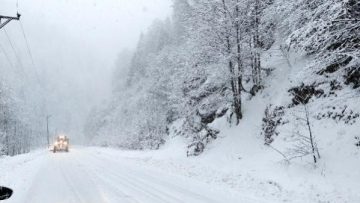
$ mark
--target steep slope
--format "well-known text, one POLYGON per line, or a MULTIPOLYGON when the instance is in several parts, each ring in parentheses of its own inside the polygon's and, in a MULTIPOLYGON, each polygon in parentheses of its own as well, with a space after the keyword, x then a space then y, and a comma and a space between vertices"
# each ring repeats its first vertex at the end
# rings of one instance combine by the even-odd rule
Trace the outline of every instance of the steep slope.
MULTIPOLYGON (((94 144, 133 149, 159 149, 166 141, 171 144, 172 137, 179 137, 185 140, 185 149, 178 149, 188 156, 199 155, 221 162, 220 156, 230 156, 233 164, 233 157, 243 154, 250 168, 258 169, 270 167, 268 177, 275 174, 275 168, 282 172, 274 162, 282 161, 288 165, 297 165, 290 173, 306 168, 308 174, 317 173, 332 176, 329 180, 342 186, 359 177, 356 171, 339 181, 345 172, 351 168, 358 167, 359 140, 360 98, 359 81, 360 61, 359 40, 360 26, 359 1, 350 0, 345 2, 340 0, 294 1, 278 0, 261 2, 254 0, 239 3, 235 1, 183 1, 179 0, 174 2, 174 15, 172 19, 162 22, 156 22, 141 39, 127 70, 128 74, 126 78, 121 78, 121 85, 115 87, 114 96, 107 106, 101 108, 90 116, 87 131, 94 144)), ((304 178, 300 177, 294 189, 304 183, 304 178)), ((351 192, 349 201, 358 196, 351 192)), ((330 198, 327 191, 320 193, 330 198)))

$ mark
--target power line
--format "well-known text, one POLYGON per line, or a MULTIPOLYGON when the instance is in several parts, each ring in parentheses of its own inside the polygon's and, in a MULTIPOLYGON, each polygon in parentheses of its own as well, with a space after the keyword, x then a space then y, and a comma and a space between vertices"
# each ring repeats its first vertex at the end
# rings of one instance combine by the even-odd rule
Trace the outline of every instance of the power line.
POLYGON ((22 33, 25 40, 27 51, 31 59, 32 64, 35 72, 35 76, 40 86, 42 87, 41 80, 40 80, 38 71, 36 66, 34 60, 31 50, 28 39, 25 32, 22 22, 19 20, 22 33))
POLYGON ((0 43, 0 48, 1 50, 4 54, 9 64, 12 68, 16 68, 15 67, 11 61, 8 54, 7 53, 2 45, 0 43))
MULTIPOLYGON (((16 17, 4 16, 0 15, 0 29, 2 28, 11 21, 13 20, 17 20, 20 21, 20 26, 24 39, 25 39, 27 51, 31 60, 35 72, 35 76, 41 88, 42 86, 41 81, 39 77, 38 72, 36 68, 34 60, 29 44, 27 37, 25 33, 24 28, 20 20, 21 15, 19 13, 19 0, 17 0, 16 3, 17 11, 17 15, 16 17), (1 23, 1 19, 5 19, 7 20, 3 23, 1 23)), ((8 34, 4 28, 5 35, 15 55, 19 65, 20 65, 23 70, 24 67, 20 58, 16 51, 15 47, 10 38, 8 34)))
MULTIPOLYGON (((16 51, 14 44, 13 44, 11 39, 6 30, 4 29, 5 34, 8 41, 11 46, 12 49, 14 53, 19 65, 20 65, 21 73, 24 75, 24 67, 20 57, 19 56, 16 51)), ((38 75, 38 73, 33 61, 32 56, 31 54, 30 56, 32 60, 32 65, 34 66, 35 76, 36 79, 40 86, 42 86, 41 83, 40 79, 38 75)), ((26 73, 25 75, 28 76, 26 73)), ((30 52, 29 52, 30 54, 32 53, 30 52)))
POLYGON ((26 74, 25 74, 23 69, 18 67, 19 66, 15 66, 12 61, 10 57, 7 53, 4 47, 4 45, 3 47, 0 43, 0 48, 7 60, 10 66, 16 71, 18 71, 19 75, 20 73, 22 77, 25 77, 26 74))
POLYGON ((10 44, 13 51, 17 60, 21 67, 23 67, 23 65, 20 59, 20 58, 17 53, 11 40, 6 30, 4 28, 4 32, 9 43, 10 44))
POLYGON ((35 69, 35 65, 32 53, 30 48, 29 43, 24 30, 23 26, 21 21, 19 20, 22 33, 26 43, 27 51, 31 59, 32 63, 32 64, 34 67, 35 69))

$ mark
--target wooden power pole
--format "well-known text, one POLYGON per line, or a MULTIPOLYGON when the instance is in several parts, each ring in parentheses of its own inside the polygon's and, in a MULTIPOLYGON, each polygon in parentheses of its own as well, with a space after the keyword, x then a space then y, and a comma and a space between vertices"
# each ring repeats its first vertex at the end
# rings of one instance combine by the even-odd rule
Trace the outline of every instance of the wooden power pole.
POLYGON ((50 146, 50 141, 49 126, 49 119, 51 116, 52 115, 47 115, 46 119, 47 123, 47 142, 49 148, 50 146))

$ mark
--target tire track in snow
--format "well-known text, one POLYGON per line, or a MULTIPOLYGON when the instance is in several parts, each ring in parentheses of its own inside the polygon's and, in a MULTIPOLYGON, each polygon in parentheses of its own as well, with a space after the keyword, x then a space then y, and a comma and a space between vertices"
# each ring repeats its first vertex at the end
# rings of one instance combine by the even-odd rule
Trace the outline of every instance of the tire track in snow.
MULTIPOLYGON (((78 201, 75 202, 82 203, 87 203, 81 196, 78 191, 75 185, 73 185, 73 183, 69 178, 69 174, 72 173, 68 170, 65 170, 63 164, 64 163, 58 163, 62 176, 66 182, 68 187, 70 187, 72 192, 78 201)), ((69 162, 67 167, 71 167, 69 166, 74 167, 72 166, 71 166, 71 162, 70 164, 69 162)))
POLYGON ((133 189, 140 190, 137 188, 141 188, 153 194, 161 194, 167 197, 164 202, 184 202, 184 199, 194 202, 219 202, 219 200, 214 200, 207 197, 191 191, 187 188, 182 187, 176 184, 176 181, 172 182, 166 181, 161 179, 161 174, 157 177, 142 170, 138 170, 133 167, 135 166, 123 165, 119 165, 120 161, 118 160, 114 160, 108 157, 103 157, 96 154, 97 153, 92 153, 94 162, 98 161, 102 161, 104 163, 100 165, 112 166, 117 165, 118 167, 117 169, 123 170, 124 173, 121 173, 109 167, 106 169, 110 172, 105 174, 112 174, 112 178, 117 178, 119 181, 127 179, 129 184, 132 184, 136 187, 133 189), (120 174, 126 174, 128 176, 118 175, 120 174), (150 189, 144 189, 144 185, 146 186, 145 188, 152 188, 150 189))
POLYGON ((28 192, 23 201, 17 201, 21 203, 25 202, 30 203, 46 202, 59 203, 106 203, 139 203, 173 203, 186 202, 197 203, 203 202, 207 203, 218 202, 258 202, 241 196, 236 199, 229 194, 216 187, 192 180, 190 178, 164 173, 160 170, 149 167, 140 168, 136 161, 115 155, 107 154, 98 154, 90 148, 73 148, 70 153, 57 153, 55 154, 48 152, 41 162, 41 166, 28 192))
POLYGON ((115 189, 113 186, 109 185, 109 183, 104 181, 103 179, 99 178, 99 175, 103 174, 104 172, 103 168, 97 172, 92 171, 93 167, 88 163, 92 163, 88 160, 85 159, 87 158, 83 155, 85 154, 79 154, 83 157, 75 156, 74 155, 74 159, 81 167, 84 172, 88 174, 88 177, 91 177, 91 181, 101 192, 103 198, 105 202, 120 202, 124 203, 124 201, 133 203, 137 203, 137 201, 127 194, 120 190, 115 189), (111 200, 111 199, 115 199, 116 200, 111 200))
MULTIPOLYGON (((147 201, 148 203, 151 199, 151 202, 184 202, 176 197, 170 195, 159 190, 155 190, 152 186, 145 185, 140 183, 136 183, 136 178, 120 175, 118 174, 128 174, 128 171, 124 172, 123 169, 120 171, 115 170, 108 167, 102 167, 105 166, 114 165, 113 163, 109 164, 107 161, 100 165, 95 165, 89 166, 97 171, 101 171, 101 173, 95 171, 94 174, 101 178, 104 181, 116 188, 120 190, 125 190, 134 194, 133 198, 138 199, 145 194, 146 198, 139 202, 147 201), (130 187, 132 191, 128 191, 130 187), (126 186, 125 188, 122 186, 126 186)), ((99 160, 104 161, 98 158, 93 158, 92 156, 93 161, 88 161, 92 163, 99 162, 99 160)))

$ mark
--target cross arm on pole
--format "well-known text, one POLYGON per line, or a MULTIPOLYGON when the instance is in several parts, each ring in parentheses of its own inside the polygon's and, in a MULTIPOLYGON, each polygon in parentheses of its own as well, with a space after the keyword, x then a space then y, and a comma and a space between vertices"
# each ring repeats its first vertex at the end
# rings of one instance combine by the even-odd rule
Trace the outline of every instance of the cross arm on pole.
POLYGON ((10 21, 15 20, 20 20, 21 14, 17 13, 17 16, 16 17, 6 16, 0 15, 0 29, 2 28, 10 22, 10 21), (2 19, 5 19, 6 21, 2 23, 2 21, 1 23, 2 19))

